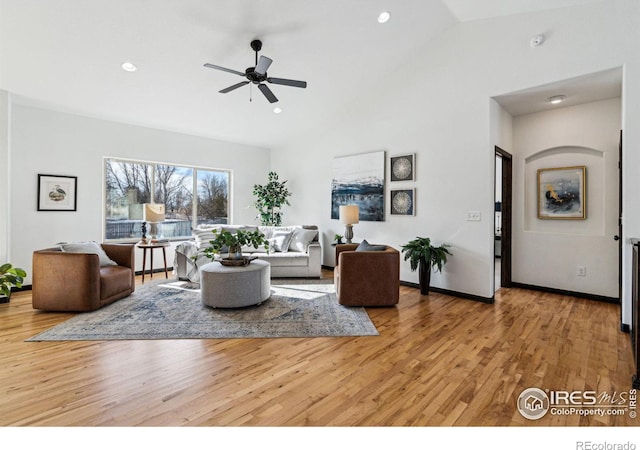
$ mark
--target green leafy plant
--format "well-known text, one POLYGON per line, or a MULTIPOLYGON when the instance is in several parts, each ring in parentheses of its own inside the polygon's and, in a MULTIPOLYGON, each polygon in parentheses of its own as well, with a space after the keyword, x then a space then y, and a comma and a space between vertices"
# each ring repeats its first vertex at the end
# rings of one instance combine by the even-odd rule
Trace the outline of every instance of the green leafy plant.
POLYGON ((241 250, 243 246, 259 247, 261 245, 265 247, 268 252, 269 244, 265 238, 264 234, 258 231, 247 231, 239 230, 234 233, 227 231, 214 230, 215 238, 209 241, 209 246, 203 250, 204 255, 213 260, 217 254, 224 250, 228 249, 228 258, 241 257, 241 250))
POLYGON ((342 242, 343 236, 339 234, 335 234, 334 237, 334 239, 337 244, 341 244, 342 242))
POLYGON ((255 184, 253 188, 253 195, 257 197, 254 204, 258 211, 261 224, 265 226, 282 226, 282 213, 281 208, 285 205, 290 205, 288 198, 292 195, 285 185, 287 181, 280 182, 276 172, 271 171, 268 175, 268 183, 264 185, 255 184))
POLYGON ((26 272, 22 269, 18 268, 14 268, 11 263, 6 263, 0 266, 0 294, 8 297, 10 296, 12 287, 22 287, 23 279, 26 275, 26 272))
POLYGON ((447 256, 452 254, 447 250, 450 246, 446 244, 437 247, 432 245, 430 238, 417 237, 401 247, 404 254, 404 261, 409 260, 412 272, 419 269, 421 294, 428 294, 430 279, 430 274, 432 270, 440 272, 447 261, 447 256))

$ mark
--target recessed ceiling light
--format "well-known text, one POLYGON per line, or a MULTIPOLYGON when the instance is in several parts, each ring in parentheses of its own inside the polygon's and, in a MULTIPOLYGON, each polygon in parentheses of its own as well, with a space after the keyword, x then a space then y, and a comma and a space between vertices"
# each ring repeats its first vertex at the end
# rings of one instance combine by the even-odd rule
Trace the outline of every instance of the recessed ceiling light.
POLYGON ((278 107, 275 107, 273 110, 274 113, 276 114, 280 114, 282 111, 282 109, 278 107))
POLYGON ((551 97, 550 96, 547 100, 551 103, 554 104, 558 104, 565 100, 567 96, 563 95, 556 95, 551 97))
POLYGON ((133 72, 137 70, 137 68, 133 63, 129 62, 124 62, 121 67, 122 67, 122 69, 128 72, 133 72))
POLYGON ((544 43, 545 39, 545 35, 541 34, 539 35, 537 35, 531 38, 530 42, 530 46, 532 47, 536 47, 541 45, 544 43))
POLYGON ((377 19, 379 23, 386 23, 390 18, 390 14, 388 11, 384 11, 379 14, 378 19, 377 19))

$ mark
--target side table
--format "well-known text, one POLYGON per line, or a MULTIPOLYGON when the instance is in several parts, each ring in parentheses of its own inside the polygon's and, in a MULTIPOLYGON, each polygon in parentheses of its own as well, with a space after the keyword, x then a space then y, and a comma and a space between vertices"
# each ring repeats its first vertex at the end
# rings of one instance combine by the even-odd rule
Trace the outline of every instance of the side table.
POLYGON ((136 245, 137 247, 142 249, 143 253, 142 278, 142 283, 144 283, 145 276, 147 249, 150 253, 150 278, 154 277, 153 276, 153 253, 154 249, 162 249, 164 264, 165 278, 169 279, 168 278, 167 264, 166 255, 166 249, 169 245, 169 243, 144 243, 138 242, 136 245))

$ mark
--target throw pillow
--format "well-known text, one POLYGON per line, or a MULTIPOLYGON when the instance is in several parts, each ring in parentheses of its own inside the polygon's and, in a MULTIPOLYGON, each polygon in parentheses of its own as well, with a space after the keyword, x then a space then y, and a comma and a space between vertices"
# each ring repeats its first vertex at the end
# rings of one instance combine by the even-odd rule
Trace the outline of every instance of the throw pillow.
POLYGON ((289 251, 296 252, 307 252, 309 244, 316 238, 319 231, 300 228, 294 230, 289 247, 289 251))
POLYGON ((274 231, 272 238, 268 239, 269 245, 269 250, 277 252, 288 252, 289 246, 293 233, 293 232, 278 231, 274 231))
POLYGON ((386 245, 373 245, 369 244, 366 240, 363 240, 358 246, 355 251, 359 252, 364 251, 385 251, 387 247, 386 245))
POLYGON ((273 226, 259 226, 258 229, 265 237, 265 239, 267 239, 271 238, 273 234, 274 228, 273 226))
POLYGON ((87 242, 71 243, 61 244, 60 248, 63 252, 76 253, 84 253, 97 254, 99 257, 101 267, 113 265, 117 265, 117 263, 110 259, 103 249, 98 243, 93 241, 87 242))

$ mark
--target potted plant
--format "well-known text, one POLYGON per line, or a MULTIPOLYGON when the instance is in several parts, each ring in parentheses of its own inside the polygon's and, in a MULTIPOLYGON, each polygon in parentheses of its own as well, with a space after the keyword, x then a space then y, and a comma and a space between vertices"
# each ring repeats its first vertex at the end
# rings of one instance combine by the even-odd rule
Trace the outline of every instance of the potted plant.
POLYGON ((335 234, 334 239, 336 244, 341 244, 343 243, 342 238, 343 240, 343 236, 339 234, 335 234))
POLYGON ((223 230, 214 230, 215 239, 209 241, 210 245, 203 250, 204 255, 213 260, 217 254, 228 248, 228 259, 242 259, 242 246, 248 246, 257 247, 261 245, 265 247, 268 251, 269 246, 268 242, 265 238, 264 234, 258 231, 247 231, 239 230, 234 233, 223 230))
POLYGON ((15 268, 10 263, 6 263, 0 266, 0 303, 4 303, 9 302, 11 293, 11 287, 22 287, 23 277, 25 277, 26 273, 23 269, 15 268))
POLYGON ((409 260, 412 272, 419 268, 419 282, 421 295, 428 295, 429 291, 431 270, 435 270, 441 272, 442 268, 447 261, 447 255, 452 255, 447 249, 450 245, 444 244, 438 247, 431 245, 430 238, 417 237, 401 247, 404 254, 404 261, 409 260))
POLYGON ((268 175, 268 182, 265 186, 256 184, 253 188, 253 195, 257 197, 254 204, 258 211, 262 226, 281 226, 282 222, 282 212, 279 210, 285 205, 290 205, 288 198, 292 195, 285 185, 286 181, 279 182, 277 173, 271 171, 268 175))

